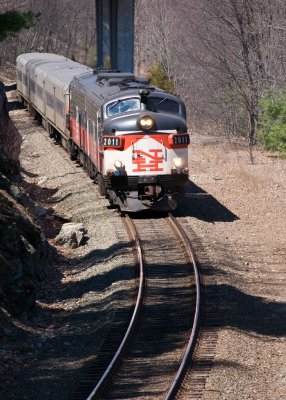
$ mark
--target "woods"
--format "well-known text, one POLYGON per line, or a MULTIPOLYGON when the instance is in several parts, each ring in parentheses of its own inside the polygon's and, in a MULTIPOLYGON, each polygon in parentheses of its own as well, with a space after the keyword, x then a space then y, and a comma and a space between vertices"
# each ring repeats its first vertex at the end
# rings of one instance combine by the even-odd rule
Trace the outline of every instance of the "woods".
MULTIPOLYGON (((256 142, 262 112, 260 101, 270 89, 274 92, 283 88, 285 84, 285 24, 286 6, 284 1, 272 0, 266 3, 261 0, 214 0, 165 2, 158 0, 154 8, 151 0, 141 0, 139 13, 145 14, 143 29, 139 38, 144 37, 144 49, 143 54, 161 61, 164 70, 175 83, 175 91, 185 99, 189 107, 190 126, 197 131, 202 125, 205 131, 226 133, 230 135, 241 135, 247 137, 251 148, 256 142), (152 26, 151 31, 147 25, 146 20, 152 26), (147 19, 151 9, 151 17, 147 19)), ((286 141, 285 132, 280 139, 286 141)))
MULTIPOLYGON (((28 30, 23 31, 16 36, 10 37, 3 41, 0 48, 1 56, 0 64, 2 65, 6 62, 13 64, 18 54, 26 52, 40 51, 58 53, 85 63, 87 58, 95 46, 95 5, 94 0, 85 0, 83 8, 81 3, 68 0, 59 1, 53 0, 46 2, 43 0, 32 0, 24 2, 23 9, 18 8, 19 1, 10 1, 8 6, 12 9, 15 6, 19 10, 30 10, 36 14, 40 14, 38 22, 35 26, 28 30)), ((0 10, 1 12, 1 0, 0 2, 0 10)), ((2 1, 3 4, 8 2, 2 1)))
MULTIPOLYGON (((189 125, 191 129, 211 133, 220 133, 246 137, 251 147, 256 143, 262 110, 260 106, 261 100, 270 89, 274 91, 283 89, 285 84, 286 54, 286 3, 282 0, 202 0, 198 2, 194 0, 136 0, 136 9, 135 74, 151 76, 155 83, 154 74, 161 74, 167 86, 186 101, 188 107, 189 125)), ((39 22, 32 28, 2 42, 0 46, 2 67, 7 61, 13 64, 16 57, 20 52, 39 51, 55 52, 91 65, 96 65, 95 46, 95 0, 85 0, 83 8, 82 3, 69 0, 57 1, 30 0, 23 2, 23 10, 31 10, 41 14, 39 22)), ((6 12, 7 2, 1 1, 0 6, 6 12)), ((19 9, 19 2, 14 1, 14 5, 19 9)), ((13 1, 9 1, 9 7, 13 8, 13 1)))

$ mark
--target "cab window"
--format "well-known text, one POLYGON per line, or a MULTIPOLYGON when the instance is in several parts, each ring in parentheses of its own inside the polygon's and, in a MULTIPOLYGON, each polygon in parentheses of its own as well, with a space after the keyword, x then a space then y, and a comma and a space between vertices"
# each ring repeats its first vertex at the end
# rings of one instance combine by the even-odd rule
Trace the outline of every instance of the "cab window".
POLYGON ((179 102, 166 98, 162 97, 158 97, 148 96, 145 101, 146 103, 146 108, 151 111, 156 112, 165 112, 177 114, 180 114, 180 106, 179 102))
POLYGON ((130 98, 126 99, 120 99, 113 101, 115 102, 109 103, 106 107, 106 115, 110 117, 119 114, 129 111, 135 111, 140 109, 140 99, 138 98, 130 98))

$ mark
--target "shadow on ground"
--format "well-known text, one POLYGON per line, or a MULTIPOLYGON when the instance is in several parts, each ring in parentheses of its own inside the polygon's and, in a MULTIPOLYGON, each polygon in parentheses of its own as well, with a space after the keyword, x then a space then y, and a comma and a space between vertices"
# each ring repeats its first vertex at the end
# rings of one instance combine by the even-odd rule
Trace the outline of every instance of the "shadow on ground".
POLYGON ((240 218, 227 208, 211 195, 191 181, 190 181, 184 194, 179 194, 176 199, 178 203, 178 208, 174 211, 173 216, 180 217, 189 216, 208 222, 232 222, 240 218))
POLYGON ((268 301, 264 298, 247 294, 233 286, 224 284, 222 285, 214 285, 207 288, 207 290, 211 290, 216 292, 219 299, 221 316, 218 320, 219 327, 228 327, 238 329, 247 332, 251 335, 256 334, 268 336, 283 337, 286 333, 285 317, 286 303, 280 302, 274 302, 268 301))

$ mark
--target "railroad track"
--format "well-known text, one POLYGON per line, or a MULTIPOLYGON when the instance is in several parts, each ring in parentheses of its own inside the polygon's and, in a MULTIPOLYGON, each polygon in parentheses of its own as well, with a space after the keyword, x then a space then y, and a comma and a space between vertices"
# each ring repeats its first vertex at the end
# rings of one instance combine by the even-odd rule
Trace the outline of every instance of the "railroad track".
POLYGON ((196 343, 200 309, 200 290, 199 277, 193 253, 187 237, 175 218, 170 215, 166 218, 150 219, 132 219, 125 217, 126 225, 135 244, 137 249, 140 271, 138 294, 131 321, 119 346, 113 357, 106 367, 100 379, 98 379, 98 370, 102 370, 102 366, 95 365, 75 395, 74 399, 158 399, 170 399, 174 397, 183 378, 196 343), (97 383, 87 396, 86 394, 90 388, 92 380, 97 383))

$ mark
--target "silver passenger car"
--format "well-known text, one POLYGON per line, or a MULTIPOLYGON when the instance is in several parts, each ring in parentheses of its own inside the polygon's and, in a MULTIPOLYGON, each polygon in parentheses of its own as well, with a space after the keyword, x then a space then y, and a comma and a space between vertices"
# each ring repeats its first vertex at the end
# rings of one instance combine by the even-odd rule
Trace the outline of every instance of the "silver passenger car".
POLYGON ((43 125, 50 130, 54 128, 67 138, 69 137, 69 131, 66 126, 66 116, 69 111, 69 85, 74 77, 93 71, 90 68, 59 55, 47 53, 28 53, 17 56, 17 87, 21 97, 30 104, 43 117, 43 125))

